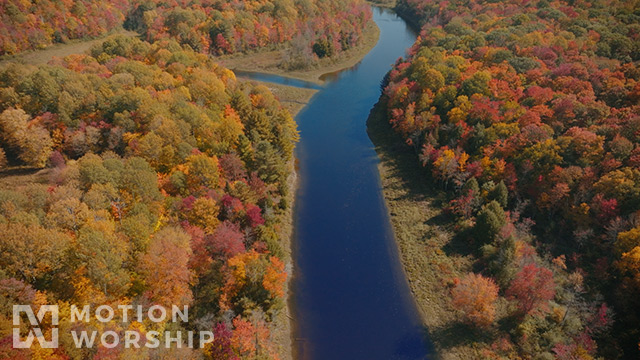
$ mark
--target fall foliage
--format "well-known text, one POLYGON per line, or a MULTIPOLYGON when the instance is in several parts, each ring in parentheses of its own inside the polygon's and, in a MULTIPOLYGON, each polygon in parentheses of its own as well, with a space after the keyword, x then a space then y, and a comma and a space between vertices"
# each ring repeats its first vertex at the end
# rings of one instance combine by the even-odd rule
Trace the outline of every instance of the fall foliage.
MULTIPOLYGON (((8 63, 0 66, 0 137, 2 141, 1 165, 45 169, 39 181, 0 188, 0 315, 5 325, 15 299, 28 304, 53 303, 68 311, 70 304, 114 304, 170 307, 188 305, 190 320, 223 336, 206 354, 228 354, 229 358, 279 358, 270 333, 270 323, 283 307, 284 288, 287 277, 279 230, 286 210, 287 179, 298 134, 291 115, 266 88, 237 82, 233 73, 172 39, 157 40, 153 44, 119 35, 93 48, 88 55, 74 55, 37 67, 8 63)), ((11 327, 0 328, 0 356, 57 359, 98 359, 197 358, 197 353, 179 349, 75 348, 68 332, 57 352, 11 350, 11 327)), ((140 333, 190 325, 145 322, 124 324, 116 321, 90 326, 122 332, 133 326, 140 333)))
POLYGON ((336 0, 293 1, 287 0, 216 1, 210 0, 186 1, 129 0, 87 1, 42 1, 34 2, 11 0, 0 3, 0 55, 15 54, 28 49, 40 49, 55 43, 64 43, 70 40, 97 37, 121 27, 140 32, 146 41, 154 42, 171 38, 195 51, 217 55, 230 54, 277 47, 287 44, 296 43, 288 53, 290 64, 308 61, 310 57, 329 57, 340 53, 360 43, 365 25, 371 18, 370 8, 361 0, 340 1, 336 0))
MULTIPOLYGON (((423 27, 407 58, 399 58, 381 85, 390 125, 418 155, 422 165, 449 196, 446 210, 457 219, 460 238, 465 238, 477 256, 478 266, 492 276, 520 318, 506 339, 514 343, 520 357, 553 356, 584 358, 617 356, 638 357, 638 326, 637 229, 640 212, 640 155, 639 58, 638 3, 618 1, 484 1, 399 0, 396 11, 423 27), (607 301, 620 315, 610 334, 596 333, 592 324, 597 302, 607 301), (563 336, 553 332, 547 320, 540 320, 550 311, 555 311, 563 336)), ((506 350, 502 356, 514 356, 506 350)))
POLYGON ((453 306, 463 312, 468 321, 477 326, 482 327, 486 327, 492 324, 495 318, 495 302, 498 296, 499 289, 495 282, 480 275, 471 273, 458 280, 458 282, 452 290, 453 306))

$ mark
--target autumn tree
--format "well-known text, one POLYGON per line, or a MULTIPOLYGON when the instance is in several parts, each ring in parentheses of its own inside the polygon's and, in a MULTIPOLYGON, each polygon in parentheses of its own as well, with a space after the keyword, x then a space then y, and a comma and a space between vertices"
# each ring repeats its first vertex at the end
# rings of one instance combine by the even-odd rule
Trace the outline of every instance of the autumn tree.
POLYGON ((207 359, 214 360, 238 360, 239 358, 234 352, 232 346, 232 341, 233 331, 224 323, 218 323, 214 328, 214 339, 212 343, 207 344, 204 350, 207 359))
POLYGON ((519 312, 524 315, 529 314, 536 314, 548 311, 548 302, 555 297, 555 283, 553 277, 553 273, 547 268, 537 266, 533 263, 524 266, 515 276, 505 294, 509 298, 517 301, 519 312))
POLYGON ((264 319, 258 311, 253 311, 250 319, 246 319, 239 317, 233 319, 234 332, 231 340, 231 344, 234 352, 242 358, 259 358, 262 356, 269 358, 278 357, 275 349, 269 338, 269 332, 264 319))
POLYGON ((492 279, 486 278, 478 274, 470 273, 459 279, 452 291, 452 296, 453 306, 464 314, 467 320, 474 325, 480 327, 488 327, 493 323, 495 316, 495 302, 498 296, 498 287, 492 279))
POLYGON ((200 189, 200 187, 211 188, 215 188, 218 186, 219 176, 218 162, 217 158, 208 156, 205 154, 191 155, 187 160, 187 165, 188 169, 187 176, 187 181, 190 187, 195 190, 200 189))
POLYGON ((214 199, 207 197, 200 197, 193 202, 190 210, 187 215, 187 218, 191 224, 201 227, 207 233, 213 233, 216 229, 220 221, 218 220, 219 208, 217 203, 214 199))
POLYGON ((145 296, 154 303, 169 307, 173 305, 189 305, 192 300, 190 285, 193 281, 193 273, 188 267, 189 258, 191 254, 190 237, 181 229, 174 227, 165 227, 154 235, 147 251, 141 258, 139 268, 145 278, 146 288, 145 296))
POLYGON ((0 251, 2 255, 0 259, 0 265, 3 271, 12 276, 30 283, 44 275, 54 273, 62 268, 66 260, 67 252, 71 246, 72 240, 70 236, 54 229, 46 229, 36 225, 27 225, 10 223, 0 224, 0 251))
POLYGON ((229 270, 224 287, 224 293, 221 299, 221 308, 233 308, 237 312, 241 312, 247 309, 247 305, 252 303, 261 308, 265 313, 278 303, 279 298, 283 295, 283 288, 286 277, 283 263, 276 258, 260 254, 253 250, 239 254, 227 260, 227 264, 229 270))
POLYGON ((52 141, 48 131, 37 124, 29 124, 30 117, 21 109, 6 109, 0 116, 0 135, 4 143, 8 145, 12 150, 16 152, 21 161, 29 165, 39 167, 44 167, 52 150, 52 141))
POLYGON ((206 237, 205 242, 209 251, 214 254, 223 256, 229 258, 233 257, 245 251, 244 239, 244 235, 240 230, 239 226, 229 221, 225 221, 219 226, 218 226, 214 233, 206 237))
POLYGON ((630 230, 618 233, 617 238, 615 245, 615 250, 620 254, 631 251, 634 247, 640 246, 640 226, 630 229, 630 230))
POLYGON ((116 233, 114 224, 104 220, 92 220, 83 225, 78 231, 76 245, 74 249, 74 258, 76 266, 86 268, 87 276, 96 288, 110 296, 118 297, 123 295, 130 286, 130 277, 124 265, 129 251, 129 245, 123 237, 116 233))
MULTIPOLYGON (((228 340, 212 358, 222 358, 225 354, 276 358, 269 344, 269 322, 283 303, 286 274, 279 234, 282 218, 278 210, 288 206, 283 198, 297 134, 295 121, 267 87, 237 82, 234 74, 191 47, 207 53, 209 22, 218 22, 196 2, 190 9, 171 10, 181 4, 148 2, 141 6, 139 29, 153 40, 163 39, 152 44, 134 37, 114 36, 90 49, 90 54, 72 55, 41 66, 0 65, 0 145, 10 163, 42 166, 48 160, 52 169, 23 177, 13 189, 0 189, 0 294, 13 292, 2 281, 12 278, 37 288, 39 299, 53 301, 60 298, 63 312, 66 302, 129 304, 191 304, 197 317, 226 323, 227 336, 221 328, 216 335, 228 340), (175 27, 163 29, 165 19, 175 27), (230 322, 237 315, 236 327, 230 322)), ((250 30, 239 35, 230 19, 224 34, 230 50, 286 42, 288 32, 303 23, 269 24, 265 24, 252 20, 250 30)), ((73 358, 145 358, 150 351, 121 348, 74 349, 69 338, 63 338, 63 347, 55 352, 34 351, 33 357, 57 359, 57 355, 73 358)), ((163 349, 154 355, 167 358, 190 358, 201 355, 189 349, 163 349)), ((358 34, 350 34, 331 43, 337 53, 356 43, 358 34)), ((99 9, 105 4, 77 2, 78 13, 99 9)), ((350 17, 365 10, 334 0, 328 6, 347 6, 350 17)), ((1 344, 0 352, 10 357, 22 356, 1 344)), ((236 9, 224 3, 220 10, 233 17, 236 9)), ((5 43, 4 23, 0 20, 0 49, 5 43)), ((35 11, 52 2, 29 5, 35 11)), ((119 324, 111 324, 115 331, 125 330, 119 324)), ((296 17, 293 4, 287 12, 296 17)), ((251 16, 256 8, 243 12, 251 16)), ((314 24, 317 31, 326 24, 314 24)), ((132 329, 145 333, 143 326, 132 329)))

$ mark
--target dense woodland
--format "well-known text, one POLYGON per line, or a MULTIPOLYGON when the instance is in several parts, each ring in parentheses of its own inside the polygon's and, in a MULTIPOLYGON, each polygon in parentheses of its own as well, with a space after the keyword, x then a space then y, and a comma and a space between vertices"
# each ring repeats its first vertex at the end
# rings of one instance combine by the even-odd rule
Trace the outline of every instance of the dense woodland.
POLYGON ((8 62, 0 67, 0 169, 7 176, 22 176, 16 186, 3 186, 0 196, 0 359, 144 359, 148 358, 275 359, 290 350, 273 340, 274 318, 284 310, 287 252, 284 239, 290 226, 292 155, 298 136, 293 119, 266 87, 239 83, 232 72, 217 65, 210 56, 271 49, 287 49, 285 66, 301 68, 320 58, 336 55, 360 42, 364 26, 371 18, 370 8, 360 1, 319 0, 315 1, 264 0, 260 1, 11 1, 0 1, 0 55, 9 55, 76 39, 95 38, 122 27, 139 32, 142 40, 117 35, 91 50, 89 55, 74 55, 37 67, 8 62), (64 315, 72 304, 166 306, 191 305, 189 324, 134 322, 123 325, 119 318, 110 323, 73 324, 62 315, 60 349, 11 349, 11 304, 58 304, 64 315), (68 330, 73 325, 75 330, 136 330, 143 336, 147 331, 214 330, 215 341, 203 350, 167 349, 103 348, 76 349, 68 330))
MULTIPOLYGON (((0 66, 0 169, 8 174, 24 168, 29 173, 19 185, 0 189, 0 359, 139 359, 147 358, 276 359, 280 350, 269 330, 273 319, 283 309, 287 272, 281 235, 288 218, 293 149, 298 137, 293 119, 265 87, 238 83, 233 73, 217 65, 211 57, 288 46, 288 68, 304 67, 313 59, 332 56, 357 44, 371 12, 361 1, 320 0, 202 1, 0 1, 0 56, 100 35, 121 27, 139 32, 143 40, 118 36, 92 49, 89 55, 74 55, 37 67, 8 63, 0 66), (183 349, 74 348, 62 316, 60 349, 11 349, 11 304, 58 304, 64 313, 73 304, 191 305, 189 325, 134 323, 124 329, 121 322, 80 324, 89 329, 150 331, 214 329, 216 340, 201 352, 183 349)), ((471 326, 499 334, 492 343, 478 344, 479 357, 502 359, 640 358, 640 3, 614 0, 570 1, 399 0, 396 10, 423 28, 407 59, 399 59, 382 83, 390 124, 418 154, 432 181, 449 195, 448 211, 456 221, 456 236, 465 240, 475 259, 475 271, 451 280, 451 304, 471 326)))
POLYGON ((303 0, 298 1, 276 0, 226 1, 215 0, 193 1, 177 1, 178 5, 159 1, 143 1, 136 5, 124 26, 140 31, 150 41, 172 37, 198 51, 221 55, 244 52, 294 41, 297 46, 320 57, 331 56, 356 45, 362 37, 362 30, 371 17, 370 8, 361 1, 322 0, 315 1, 303 0))
MULTIPOLYGON (((151 44, 134 38, 116 37, 92 49, 90 55, 74 55, 39 68, 10 63, 0 68, 0 164, 48 168, 33 180, 0 191, 0 324, 11 324, 11 304, 59 304, 63 315, 71 304, 105 304, 164 305, 191 305, 189 324, 130 323, 129 330, 162 332, 188 326, 187 330, 215 330, 216 341, 203 351, 207 359, 276 359, 280 350, 271 339, 268 323, 283 308, 286 272, 280 236, 287 209, 293 148, 298 136, 293 119, 266 87, 239 83, 232 72, 215 64, 208 56, 183 48, 175 40, 161 40, 151 44)), ((61 316, 60 349, 11 349, 11 327, 0 328, 0 359, 89 359, 196 358, 199 354, 186 349, 163 350, 107 348, 76 349, 70 339, 68 317, 61 316)), ((94 323, 77 325, 93 329, 123 331, 121 321, 106 324, 94 323)))
POLYGON ((362 37, 362 30, 372 16, 369 7, 359 0, 342 1, 338 0, 254 0, 246 1, 198 0, 178 0, 170 1, 148 0, 70 1, 36 1, 8 0, 0 2, 0 54, 15 54, 28 49, 38 49, 54 43, 64 43, 71 39, 80 39, 102 35, 115 28, 122 27, 140 32, 145 39, 150 42, 171 38, 199 52, 221 55, 276 47, 285 43, 294 45, 288 53, 287 67, 305 67, 315 58, 330 57, 358 44, 362 37))
POLYGON ((93 1, 89 0, 73 1, 69 0, 65 1, 49 0, 35 2, 26 0, 2 0, 0 4, 0 55, 9 54, 15 54, 25 50, 34 49, 40 49, 54 43, 62 43, 72 40, 99 36, 122 25, 129 8, 131 6, 128 0, 93 1))
POLYGON ((399 59, 383 83, 384 97, 391 125, 419 155, 422 166, 429 170, 431 180, 450 195, 449 211, 457 220, 457 236, 464 238, 476 258, 476 271, 452 281, 452 304, 469 323, 481 329, 492 329, 503 335, 480 347, 483 358, 561 359, 638 358, 640 335, 640 86, 640 4, 636 1, 566 1, 400 0, 397 10, 423 28, 407 59, 399 59), (496 317, 496 305, 508 301, 509 314, 496 317))

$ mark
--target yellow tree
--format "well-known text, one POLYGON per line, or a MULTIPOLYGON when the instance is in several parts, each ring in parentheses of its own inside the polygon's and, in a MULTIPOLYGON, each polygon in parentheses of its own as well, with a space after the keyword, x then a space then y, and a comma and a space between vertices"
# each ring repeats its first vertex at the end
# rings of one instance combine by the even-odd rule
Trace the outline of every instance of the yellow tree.
POLYGON ((461 279, 452 290, 453 306, 458 310, 462 311, 467 320, 471 323, 479 327, 488 327, 493 323, 495 316, 495 304, 498 294, 498 287, 492 279, 486 278, 479 274, 469 273, 461 279))
POLYGON ((53 142, 47 130, 35 123, 29 123, 30 116, 21 109, 15 109, 11 108, 6 110, 0 114, 0 137, 3 141, 10 148, 17 152, 19 158, 25 163, 32 166, 41 167, 45 166, 53 147, 53 142))
POLYGON ((181 229, 176 227, 166 227, 155 234, 149 245, 147 253, 143 255, 140 261, 140 269, 145 278, 147 289, 146 296, 155 303, 169 307, 173 305, 187 305, 191 303, 192 297, 190 286, 194 278, 194 274, 188 267, 189 258, 191 254, 190 241, 190 236, 181 229))
POLYGON ((207 233, 213 233, 219 224, 218 213, 219 215, 219 207, 216 202, 216 201, 208 197, 203 197, 196 199, 191 210, 187 216, 189 223, 200 227, 207 233))
POLYGON ((622 254, 622 258, 618 261, 617 265, 619 269, 622 273, 626 275, 629 281, 634 288, 640 290, 640 246, 636 246, 630 251, 622 254))
POLYGON ((216 157, 210 157, 205 154, 191 155, 187 160, 187 181, 191 189, 197 190, 202 187, 209 188, 218 188, 219 176, 218 161, 216 157))

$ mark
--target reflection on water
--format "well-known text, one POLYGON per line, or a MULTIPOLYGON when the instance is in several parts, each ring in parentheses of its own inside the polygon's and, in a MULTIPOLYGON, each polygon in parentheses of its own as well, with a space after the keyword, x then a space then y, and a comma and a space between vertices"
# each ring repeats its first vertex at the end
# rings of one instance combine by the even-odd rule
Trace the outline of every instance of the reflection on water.
POLYGON ((264 73, 244 71, 237 70, 233 70, 237 78, 246 78, 259 81, 274 83, 290 86, 302 88, 314 89, 319 90, 323 88, 322 86, 315 83, 303 80, 292 78, 284 77, 276 75, 264 73))
POLYGON ((332 72, 326 73, 320 76, 320 80, 326 82, 332 82, 338 79, 340 74, 345 71, 356 71, 358 68, 361 62, 359 62, 350 68, 336 71, 332 72))

